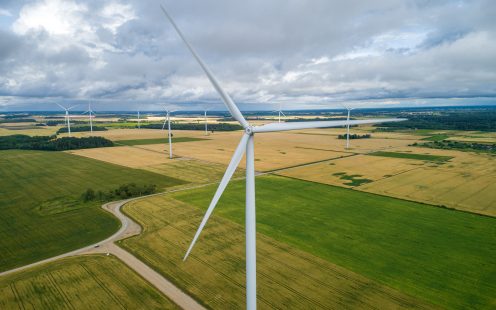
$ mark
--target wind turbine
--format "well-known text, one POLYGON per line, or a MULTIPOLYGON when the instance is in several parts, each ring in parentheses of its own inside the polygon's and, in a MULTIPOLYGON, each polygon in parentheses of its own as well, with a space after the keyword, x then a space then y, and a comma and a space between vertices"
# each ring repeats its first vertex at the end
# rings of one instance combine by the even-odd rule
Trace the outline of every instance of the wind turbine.
POLYGON ((255 134, 259 133, 318 128, 337 127, 349 124, 365 124, 400 121, 405 119, 380 119, 345 121, 313 121, 305 122, 273 123, 257 126, 253 126, 248 123, 237 106, 226 92, 222 88, 214 76, 189 43, 166 10, 161 6, 163 12, 184 43, 203 70, 213 86, 220 96, 223 102, 230 112, 234 119, 238 121, 244 129, 244 133, 238 145, 215 194, 189 247, 183 259, 186 260, 221 196, 242 158, 246 153, 246 197, 245 218, 246 240, 246 301, 248 310, 256 309, 256 229, 255 196, 254 140, 255 134))
POLYGON ((204 112, 205 129, 205 136, 209 135, 208 134, 208 126, 207 113, 208 109, 205 109, 204 112))
POLYGON ((88 110, 83 113, 84 114, 88 113, 90 125, 90 130, 92 134, 93 132, 92 119, 94 115, 94 111, 91 108, 91 103, 88 103, 88 110))
POLYGON ((71 136, 70 121, 69 110, 70 110, 77 106, 77 105, 72 106, 68 108, 65 107, 57 103, 56 103, 58 106, 64 110, 65 110, 65 120, 68 132, 69 137, 71 136))
POLYGON ((282 105, 280 103, 279 105, 279 109, 272 112, 276 113, 275 112, 279 113, 278 114, 278 123, 281 123, 281 116, 282 114, 285 118, 287 116, 283 113, 282 109, 282 105))
POLYGON ((349 149, 349 145, 350 129, 350 122, 349 124, 350 117, 350 113, 354 108, 347 106, 343 105, 343 106, 347 111, 347 134, 346 149, 349 149))
POLYGON ((168 135, 169 153, 169 158, 171 159, 173 158, 172 147, 172 137, 171 130, 170 117, 170 113, 175 112, 175 110, 173 111, 170 110, 165 107, 164 108, 166 112, 166 117, 163 124, 162 129, 163 131, 165 127, 166 122, 168 125, 168 135))

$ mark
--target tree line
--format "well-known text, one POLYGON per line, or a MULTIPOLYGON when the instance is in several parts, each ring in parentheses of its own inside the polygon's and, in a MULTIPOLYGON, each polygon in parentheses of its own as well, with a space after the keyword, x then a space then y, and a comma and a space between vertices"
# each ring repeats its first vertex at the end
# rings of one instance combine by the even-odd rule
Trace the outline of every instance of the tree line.
MULTIPOLYGON (((371 135, 369 134, 360 135, 358 134, 350 134, 349 139, 366 139, 371 138, 371 135)), ((345 139, 347 138, 347 134, 338 135, 338 139, 345 139)))
MULTIPOLYGON (((71 132, 84 132, 91 131, 91 127, 89 126, 73 126, 75 127, 71 127, 71 132)), ((100 126, 93 126, 93 131, 107 131, 108 129, 104 127, 100 126)), ((67 127, 63 127, 59 129, 58 129, 56 133, 58 134, 63 133, 67 133, 68 131, 67 127)))
POLYGON ((157 188, 155 184, 145 184, 141 185, 134 183, 130 183, 121 185, 115 189, 111 190, 105 192, 100 190, 96 191, 89 187, 85 192, 83 192, 80 199, 84 202, 95 201, 97 200, 102 202, 105 201, 110 201, 114 200, 123 199, 148 195, 155 193, 157 188))
MULTIPOLYGON (((240 130, 244 128, 237 124, 221 123, 216 124, 208 124, 208 131, 231 131, 240 130)), ((205 123, 173 123, 173 130, 205 130, 205 123)), ((162 129, 163 124, 157 124, 142 124, 140 128, 157 129, 162 129)))
POLYGON ((16 149, 33 150, 56 151, 103 147, 110 147, 114 145, 113 142, 102 137, 85 137, 81 138, 71 137, 56 138, 56 136, 33 136, 33 137, 25 135, 13 135, 9 136, 0 137, 0 150, 16 149))
POLYGON ((387 129, 377 130, 379 131, 383 131, 408 129, 424 129, 447 130, 466 130, 489 131, 496 131, 496 111, 488 110, 484 111, 471 111, 449 112, 443 112, 436 114, 411 114, 405 115, 409 120, 401 122, 385 123, 374 126, 387 129))
POLYGON ((483 152, 496 153, 496 144, 490 143, 461 142, 459 141, 441 140, 443 141, 438 141, 423 143, 415 143, 411 146, 418 146, 431 148, 442 149, 455 150, 476 151, 483 152))

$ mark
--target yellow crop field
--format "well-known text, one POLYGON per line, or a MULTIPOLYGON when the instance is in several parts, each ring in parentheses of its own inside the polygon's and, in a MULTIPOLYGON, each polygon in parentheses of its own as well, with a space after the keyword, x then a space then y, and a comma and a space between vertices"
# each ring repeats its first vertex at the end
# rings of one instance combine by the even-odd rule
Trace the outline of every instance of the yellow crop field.
POLYGON ((349 187, 352 187, 361 184, 350 184, 350 180, 342 176, 355 176, 351 179, 360 179, 369 180, 363 182, 375 181, 405 172, 425 165, 425 162, 406 159, 361 155, 356 155, 347 157, 323 162, 305 166, 296 167, 279 171, 278 170, 277 174, 290 177, 327 184, 349 187))
POLYGON ((33 136, 50 136, 55 134, 56 132, 60 127, 58 126, 44 126, 46 127, 39 126, 41 127, 27 126, 30 128, 24 129, 23 128, 17 125, 15 130, 9 129, 7 128, 13 128, 15 127, 11 127, 5 128, 5 126, 0 126, 0 136, 17 135, 17 134, 33 136))
POLYGON ((414 148, 405 149, 419 154, 454 156, 451 160, 441 165, 431 164, 403 173, 360 186, 358 189, 365 191, 438 205, 489 215, 496 216, 496 157, 491 155, 487 154, 431 149, 414 148))
POLYGON ((157 290, 117 259, 111 256, 90 255, 68 258, 36 267, 32 269, 5 276, 0 279, 0 309, 6 310, 11 309, 143 309, 180 309, 157 290))
POLYGON ((171 161, 167 155, 163 152, 146 150, 139 147, 123 146, 117 147, 99 148, 75 150, 66 152, 76 155, 90 158, 128 167, 135 168, 140 168, 145 166, 162 164, 171 161))
MULTIPOLYGON (((211 308, 216 309, 244 309, 245 298, 244 280, 244 227, 220 217, 213 216, 189 259, 183 263, 182 258, 203 214, 200 209, 166 196, 156 196, 127 204, 124 209, 144 227, 144 234, 120 242, 124 247, 137 255, 144 261, 176 284, 211 308)), ((406 308, 425 308, 429 307, 418 300, 305 252, 301 251, 259 233, 257 241, 258 308, 263 309, 316 309, 345 308, 351 305, 356 308, 375 308, 379 305, 383 309, 406 308)))
MULTIPOLYGON (((202 184, 220 181, 226 169, 226 166, 218 163, 206 162, 194 159, 186 158, 180 158, 168 162, 164 164, 144 166, 140 168, 145 170, 187 181, 193 184, 202 184)), ((244 176, 244 169, 238 169, 233 176, 235 178, 244 176)))

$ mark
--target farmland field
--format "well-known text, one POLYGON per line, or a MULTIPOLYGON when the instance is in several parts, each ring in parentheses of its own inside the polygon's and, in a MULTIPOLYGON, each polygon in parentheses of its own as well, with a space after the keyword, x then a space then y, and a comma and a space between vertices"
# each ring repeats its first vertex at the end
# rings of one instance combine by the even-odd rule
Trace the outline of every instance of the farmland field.
MULTIPOLYGON (((144 226, 144 233, 139 236, 124 240, 120 244, 193 296, 209 307, 215 309, 243 309, 245 300, 244 280, 244 227, 234 222, 214 215, 188 260, 183 263, 182 258, 203 214, 200 209, 174 199, 168 195, 152 197, 127 204, 124 210, 138 220, 144 226)), ((258 308, 263 309, 287 309, 376 308, 380 306, 385 309, 404 308, 431 308, 430 305, 322 259, 266 236, 259 234, 257 240, 258 308)))
POLYGON ((291 168, 278 171, 277 174, 290 177, 332 185, 350 187, 349 181, 340 176, 341 173, 372 181, 376 181, 380 179, 389 177, 426 165, 423 161, 412 160, 408 159, 375 156, 371 156, 360 154, 318 163, 310 165, 291 168))
POLYGON ((377 151, 379 152, 374 152, 367 154, 373 156, 378 156, 395 158, 399 158, 412 159, 429 161, 438 162, 442 162, 447 161, 453 157, 447 156, 434 155, 420 154, 411 153, 393 152, 389 152, 377 151))
POLYGON ((0 278, 0 309, 6 310, 11 309, 180 309, 148 283, 117 259, 112 256, 91 255, 68 258, 0 278))
MULTIPOLYGON (((168 138, 156 138, 154 139, 145 139, 123 140, 119 140, 113 141, 117 144, 125 145, 130 146, 138 145, 159 144, 166 144, 169 142, 168 138)), ((179 137, 177 138, 172 138, 172 142, 175 143, 184 142, 199 141, 206 140, 204 139, 189 137, 179 137)))
POLYGON ((441 165, 436 164, 419 166, 418 170, 414 169, 360 186, 359 190, 438 205, 442 205, 452 208, 489 215, 496 216, 496 161, 496 157, 488 154, 418 148, 414 148, 415 152, 426 154, 430 156, 449 156, 454 157, 441 165))
MULTIPOLYGON (((278 177, 257 177, 257 228, 259 232, 277 240, 336 264, 422 300, 448 308, 472 307, 477 308, 491 307, 496 301, 496 244, 496 219, 397 199, 314 183, 278 177)), ((223 196, 215 213, 240 224, 244 221, 244 182, 238 181, 232 183, 223 196)), ((211 186, 172 194, 172 198, 205 210, 216 187, 211 186)), ((222 259, 225 248, 229 248, 229 237, 225 235, 210 241, 205 237, 200 239, 199 243, 205 242, 216 247, 206 248, 202 260, 208 255, 219 255, 217 259, 222 259)), ((144 235, 138 252, 146 256, 155 242, 163 246, 172 235, 166 231, 160 231, 160 241, 147 242, 144 235)), ((191 221, 191 214, 187 213, 180 218, 187 222, 189 238, 181 238, 178 245, 184 251, 199 220, 191 221)), ((147 212, 142 209, 132 214, 140 219, 140 215, 147 212)), ((216 224, 208 226, 205 231, 220 229, 216 224)), ((260 255, 259 260, 262 264, 264 255, 260 255)))
POLYGON ((114 217, 101 209, 99 203, 82 204, 79 200, 80 195, 89 187, 103 191, 113 189, 122 184, 131 183, 156 184, 159 190, 186 182, 150 172, 117 166, 60 152, 26 151, 0 151, 0 229, 0 270, 6 270, 70 251, 103 239, 118 229, 119 223, 114 217))

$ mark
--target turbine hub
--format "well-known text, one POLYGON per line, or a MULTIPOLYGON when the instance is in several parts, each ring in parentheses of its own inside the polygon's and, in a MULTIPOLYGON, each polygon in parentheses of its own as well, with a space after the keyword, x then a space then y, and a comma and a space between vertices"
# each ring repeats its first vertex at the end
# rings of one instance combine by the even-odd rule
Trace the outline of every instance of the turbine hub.
POLYGON ((253 133, 253 127, 251 126, 249 126, 245 128, 245 133, 249 135, 252 135, 253 133))

